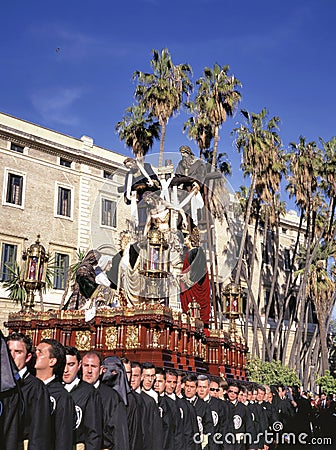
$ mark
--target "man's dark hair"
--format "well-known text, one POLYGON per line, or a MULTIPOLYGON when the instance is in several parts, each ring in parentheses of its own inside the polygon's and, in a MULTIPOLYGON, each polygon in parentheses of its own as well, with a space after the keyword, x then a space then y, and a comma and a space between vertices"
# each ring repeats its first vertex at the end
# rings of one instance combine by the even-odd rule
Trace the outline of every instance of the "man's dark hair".
POLYGON ((78 362, 82 361, 81 360, 81 356, 80 353, 76 347, 70 346, 65 346, 65 351, 66 355, 74 356, 76 357, 78 362))
POLYGON ((239 391, 240 389, 240 384, 238 382, 234 381, 230 381, 228 384, 228 388, 233 387, 238 388, 239 391))
POLYGON ((239 392, 245 393, 245 395, 248 391, 247 387, 242 385, 243 386, 240 386, 239 392))
POLYGON ((62 378, 66 363, 66 355, 64 346, 58 341, 55 339, 44 338, 46 339, 42 339, 40 343, 45 343, 49 345, 49 357, 52 358, 56 358, 57 362, 56 363, 53 367, 53 374, 58 378, 62 380, 62 378))
POLYGON ((166 379, 166 371, 162 368, 160 367, 156 367, 155 370, 155 374, 157 375, 161 375, 165 378, 163 379, 166 379))
POLYGON ((169 375, 175 376, 176 378, 178 377, 178 373, 177 370, 169 368, 169 369, 166 370, 166 376, 169 375))
POLYGON ((141 364, 137 361, 132 361, 131 363, 131 367, 132 369, 135 368, 139 367, 141 370, 141 364))
POLYGON ((183 380, 185 382, 195 382, 197 386, 197 375, 193 374, 189 374, 185 376, 183 380))
POLYGON ((153 363, 149 362, 145 362, 141 364, 141 374, 144 370, 151 369, 155 369, 155 365, 153 363))
POLYGON ((264 385, 257 385, 257 389, 263 391, 265 393, 266 393, 266 389, 264 385))
POLYGON ((13 332, 5 338, 6 340, 6 342, 13 341, 19 341, 24 343, 26 348, 27 354, 32 353, 33 353, 33 345, 32 340, 29 336, 19 332, 13 332))
POLYGON ((121 357, 120 360, 123 364, 131 364, 131 361, 126 357, 121 357))

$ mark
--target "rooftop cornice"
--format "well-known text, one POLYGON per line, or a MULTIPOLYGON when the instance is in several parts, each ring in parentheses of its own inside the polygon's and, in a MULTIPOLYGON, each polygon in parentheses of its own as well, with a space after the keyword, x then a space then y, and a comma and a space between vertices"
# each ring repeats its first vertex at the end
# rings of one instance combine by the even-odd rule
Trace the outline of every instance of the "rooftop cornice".
MULTIPOLYGON (((40 137, 0 124, 0 138, 10 141, 23 146, 31 148, 50 154, 67 158, 79 163, 84 163, 99 169, 114 170, 119 169, 123 172, 127 172, 123 164, 114 161, 96 154, 92 154, 87 151, 68 146, 40 137)), ((111 157, 114 154, 111 150, 111 157)), ((106 149, 102 149, 106 151, 110 151, 106 149)))

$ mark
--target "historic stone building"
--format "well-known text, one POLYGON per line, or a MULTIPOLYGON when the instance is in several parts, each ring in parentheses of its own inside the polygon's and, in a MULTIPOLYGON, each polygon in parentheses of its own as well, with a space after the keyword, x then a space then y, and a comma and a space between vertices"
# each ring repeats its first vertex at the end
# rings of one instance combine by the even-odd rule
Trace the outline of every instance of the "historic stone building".
MULTIPOLYGON (((119 249, 118 232, 126 227, 127 209, 117 188, 124 184, 125 170, 123 163, 125 156, 95 145, 92 138, 85 136, 77 139, 4 114, 0 114, 0 182, 2 186, 1 198, 0 259, 0 279, 4 282, 8 277, 7 265, 13 266, 15 260, 20 264, 23 250, 34 243, 39 233, 41 242, 57 267, 53 282, 53 287, 45 298, 45 309, 60 304, 65 284, 65 276, 67 268, 76 261, 76 253, 80 250, 84 251, 94 247, 112 255, 119 249), (117 202, 122 200, 117 209, 117 202)), ((1 326, 11 310, 19 308, 9 300, 0 282, 0 318, 1 326)))

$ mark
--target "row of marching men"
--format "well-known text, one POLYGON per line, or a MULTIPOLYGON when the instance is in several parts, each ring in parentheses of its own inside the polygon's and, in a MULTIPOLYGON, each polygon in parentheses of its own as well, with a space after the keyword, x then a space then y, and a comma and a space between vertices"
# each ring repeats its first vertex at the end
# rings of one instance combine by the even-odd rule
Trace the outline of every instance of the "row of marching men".
MULTIPOLYGON (((268 446, 262 437, 276 416, 271 417, 264 401, 265 389, 260 385, 259 399, 249 402, 244 397, 246 389, 233 382, 228 387, 225 400, 219 399, 220 386, 218 381, 206 375, 180 374, 173 369, 165 370, 150 363, 138 363, 112 356, 103 359, 97 351, 88 351, 82 358, 76 347, 65 347, 55 339, 43 339, 34 350, 30 337, 19 333, 13 333, 6 337, 6 347, 16 385, 11 389, 1 389, 0 405, 1 447, 6 450, 26 449, 31 450, 98 450, 105 449, 136 450, 177 450, 226 449, 230 450, 261 449, 266 450, 268 446)), ((2 363, 2 378, 7 375, 2 363)))

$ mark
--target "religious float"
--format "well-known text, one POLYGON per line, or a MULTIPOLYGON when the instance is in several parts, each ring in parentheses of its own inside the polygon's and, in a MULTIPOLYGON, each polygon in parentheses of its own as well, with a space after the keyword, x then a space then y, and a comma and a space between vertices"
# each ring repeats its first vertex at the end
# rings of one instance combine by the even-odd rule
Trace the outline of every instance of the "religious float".
POLYGON ((131 360, 142 362, 148 361, 165 368, 174 368, 188 372, 207 373, 229 379, 247 380, 246 365, 247 344, 236 328, 236 319, 242 316, 242 288, 228 277, 226 283, 219 282, 214 223, 223 194, 220 176, 215 172, 207 171, 205 164, 194 156, 189 147, 184 146, 180 148, 182 158, 175 171, 169 165, 154 172, 150 164, 127 158, 124 163, 128 170, 123 191, 125 202, 130 205, 129 228, 120 233, 120 251, 114 255, 101 254, 99 250, 90 250, 78 267, 72 293, 68 301, 57 310, 39 311, 34 310, 34 293, 45 286, 48 257, 38 238, 23 255, 24 275, 20 282, 27 292, 26 300, 22 311, 10 314, 6 325, 9 331, 19 331, 31 336, 35 346, 42 338, 55 338, 65 345, 75 346, 82 352, 95 348, 104 357, 112 355, 125 356, 131 360))

